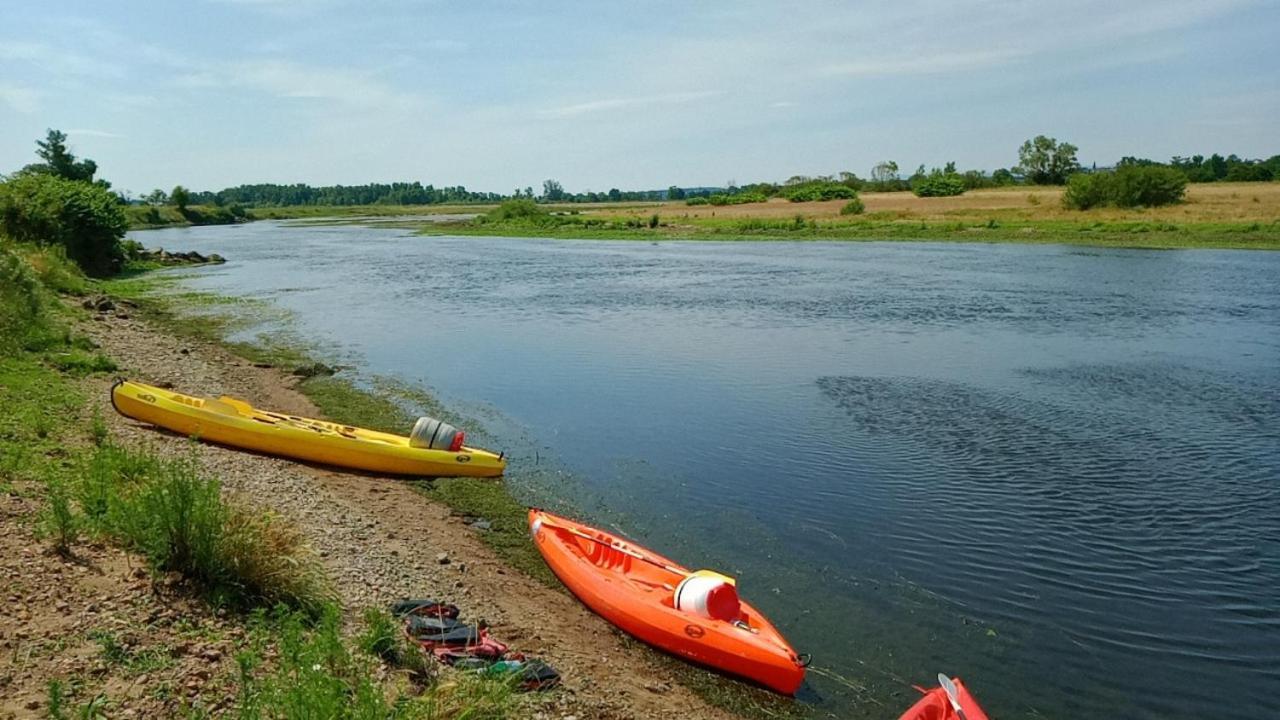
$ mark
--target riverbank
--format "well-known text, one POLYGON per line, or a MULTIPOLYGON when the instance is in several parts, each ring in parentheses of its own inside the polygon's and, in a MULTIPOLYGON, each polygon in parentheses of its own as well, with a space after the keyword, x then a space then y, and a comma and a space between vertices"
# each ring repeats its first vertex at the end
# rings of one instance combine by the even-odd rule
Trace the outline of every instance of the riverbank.
MULTIPOLYGON (((43 300, 74 342, 0 357, 4 405, 0 417, 0 506, 7 526, 0 561, 11 611, 0 623, 1 718, 93 710, 122 718, 242 710, 247 697, 270 698, 276 672, 297 672, 281 659, 288 637, 342 651, 343 676, 324 681, 342 687, 369 686, 393 699, 415 691, 440 708, 431 717, 643 718, 674 713, 696 717, 733 717, 675 680, 686 667, 628 641, 548 579, 516 570, 521 552, 536 558, 523 527, 523 511, 491 480, 465 491, 458 481, 409 482, 350 473, 200 444, 127 419, 113 412, 107 393, 117 374, 213 395, 229 393, 287 412, 399 427, 404 412, 388 397, 374 397, 328 375, 329 367, 300 372, 271 363, 298 357, 278 348, 260 348, 252 359, 231 353, 213 333, 181 334, 165 321, 201 324, 161 298, 144 299, 151 286, 147 276, 75 287, 74 292, 107 291, 112 301, 83 303, 78 295, 43 300), (173 477, 214 477, 228 503, 268 514, 270 525, 293 540, 302 568, 316 562, 337 602, 335 624, 291 626, 293 615, 262 619, 208 599, 179 574, 148 569, 148 559, 118 543, 105 516, 94 516, 95 496, 81 468, 107 462, 115 468, 172 468, 173 477), (451 601, 517 650, 548 660, 564 674, 564 689, 524 695, 473 683, 464 675, 448 672, 413 691, 415 672, 361 653, 357 647, 372 630, 364 618, 398 598, 423 596, 451 601), (249 678, 240 659, 253 657, 249 678), (460 512, 470 502, 478 516, 460 512)), ((763 717, 802 711, 801 707, 691 668, 720 702, 763 717)))
MULTIPOLYGON (((547 659, 562 671, 578 717, 647 717, 660 712, 684 712, 699 717, 799 717, 808 713, 803 706, 669 658, 630 640, 578 604, 551 575, 527 535, 524 506, 514 500, 500 481, 444 478, 429 482, 388 482, 386 488, 371 488, 372 477, 324 468, 301 468, 293 463, 200 445, 197 451, 214 455, 227 482, 276 508, 301 503, 300 527, 315 541, 338 583, 339 593, 349 614, 406 594, 443 595, 473 617, 485 617, 498 637, 516 641, 516 648, 547 659), (397 558, 414 558, 412 572, 396 566, 397 558), (432 566, 440 551, 450 556, 449 566, 432 566), (416 588, 407 584, 420 572, 429 572, 416 588), (316 498, 316 484, 327 494, 316 498)), ((103 289, 135 308, 119 329, 111 326, 121 318, 108 315, 93 329, 102 331, 102 346, 127 359, 121 364, 142 379, 209 394, 225 393, 248 398, 267 407, 400 433, 412 423, 403 403, 447 419, 458 420, 427 393, 386 383, 372 393, 333 373, 297 343, 229 343, 224 337, 245 323, 280 315, 268 306, 198 293, 174 292, 173 275, 144 275, 103 283, 103 289)))

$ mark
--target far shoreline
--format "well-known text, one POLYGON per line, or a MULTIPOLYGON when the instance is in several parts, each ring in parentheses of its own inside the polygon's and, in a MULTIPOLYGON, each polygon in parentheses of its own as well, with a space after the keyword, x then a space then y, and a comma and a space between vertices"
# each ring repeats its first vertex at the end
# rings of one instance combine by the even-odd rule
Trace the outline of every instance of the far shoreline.
MULTIPOLYGON (((422 235, 529 237, 589 240, 790 241, 850 241, 1052 244, 1111 248, 1280 250, 1280 183, 1215 183, 1190 186, 1186 202, 1158 209, 1071 211, 1061 207, 1061 188, 1044 186, 977 190, 952 198, 918 198, 908 193, 864 193, 865 214, 841 215, 842 201, 792 203, 783 200, 728 206, 689 206, 683 202, 557 203, 538 205, 539 217, 492 220, 485 217, 495 204, 296 206, 249 208, 237 223, 261 220, 305 220, 319 224, 363 224, 410 229, 422 235), (423 216, 453 216, 446 220, 425 221, 423 216)), ((190 212, 180 216, 176 210, 163 216, 173 223, 133 225, 132 230, 231 222, 188 222, 186 218, 227 219, 229 213, 190 212)))

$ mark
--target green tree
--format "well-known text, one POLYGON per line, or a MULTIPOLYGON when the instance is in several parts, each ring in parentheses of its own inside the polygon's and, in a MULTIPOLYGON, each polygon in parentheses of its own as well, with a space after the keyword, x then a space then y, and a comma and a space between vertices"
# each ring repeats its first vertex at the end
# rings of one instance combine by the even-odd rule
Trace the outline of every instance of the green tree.
POLYGON ((546 179, 543 184, 543 191, 542 200, 549 202, 557 202, 563 200, 565 196, 565 192, 562 185, 558 181, 551 179, 546 179))
POLYGON ((25 170, 32 172, 52 174, 65 179, 76 181, 93 182, 97 167, 96 162, 89 159, 79 160, 71 153, 66 144, 67 134, 50 128, 44 141, 37 141, 37 155, 44 161, 38 164, 28 165, 25 170))
POLYGON ((673 185, 668 188, 667 194, 668 200, 683 200, 686 196, 685 192, 682 188, 673 185))
POLYGON ((115 194, 98 184, 68 179, 52 173, 21 173, 0 185, 0 233, 18 241, 44 245, 59 245, 65 248, 67 256, 79 264, 86 273, 97 276, 109 275, 119 270, 124 258, 121 242, 128 223, 115 194))
POLYGON ((871 178, 874 182, 883 184, 884 183, 893 182, 898 180, 899 166, 895 161, 882 161, 873 167, 871 173, 871 178))
POLYGON ((1001 168, 996 170, 992 174, 992 182, 998 186, 1007 186, 1015 184, 1015 178, 1013 172, 1008 169, 1001 168))
POLYGON ((1031 183, 1041 185, 1060 185, 1065 183, 1068 177, 1080 168, 1077 156, 1078 148, 1070 143, 1059 143, 1056 139, 1040 135, 1024 143, 1019 150, 1019 170, 1031 183))
POLYGON ((190 201, 190 193, 185 187, 178 185, 173 188, 169 195, 169 201, 181 212, 185 212, 190 201))

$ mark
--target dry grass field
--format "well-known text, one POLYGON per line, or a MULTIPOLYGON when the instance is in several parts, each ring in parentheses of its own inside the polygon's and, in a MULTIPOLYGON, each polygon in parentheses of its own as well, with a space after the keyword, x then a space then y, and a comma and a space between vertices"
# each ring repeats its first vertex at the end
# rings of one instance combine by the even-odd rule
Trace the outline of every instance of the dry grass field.
MULTIPOLYGON (((1145 209, 1101 208, 1082 212, 1063 208, 1061 187, 1018 187, 970 191, 959 197, 920 198, 909 192, 885 193, 863 193, 861 197, 866 206, 865 218, 877 220, 964 221, 1004 220, 1100 222, 1259 222, 1266 223, 1280 220, 1280 183, 1218 183, 1189 185, 1185 203, 1161 208, 1145 209)), ((794 218, 797 214, 816 219, 836 219, 846 201, 792 203, 782 199, 774 199, 766 203, 720 206, 688 206, 682 201, 629 209, 584 207, 583 211, 614 215, 624 214, 647 217, 656 211, 663 219, 743 219, 752 218, 782 220, 794 218)))

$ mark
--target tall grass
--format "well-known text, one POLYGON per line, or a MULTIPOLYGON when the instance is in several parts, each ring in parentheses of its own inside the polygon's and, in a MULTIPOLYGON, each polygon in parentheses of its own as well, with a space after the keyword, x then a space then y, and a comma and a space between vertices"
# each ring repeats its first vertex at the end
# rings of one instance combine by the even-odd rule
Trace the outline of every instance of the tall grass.
MULTIPOLYGON (((253 647, 236 655, 240 687, 237 715, 241 720, 300 720, 310 718, 342 720, 349 718, 401 718, 407 720, 482 720, 515 717, 519 701, 510 682, 472 674, 457 674, 450 682, 431 685, 415 696, 403 688, 390 687, 374 680, 375 658, 351 651, 341 638, 339 614, 331 605, 314 622, 296 613, 276 612, 271 615, 259 614, 255 622, 258 636, 269 636, 276 644, 275 663, 266 662, 264 647, 253 647)), ((387 626, 368 631, 386 639, 387 626)))
POLYGON ((170 460, 105 442, 91 450, 70 481, 87 529, 116 540, 144 557, 156 572, 175 572, 219 601, 242 607, 282 603, 314 614, 331 597, 320 566, 297 529, 273 515, 256 512, 223 496, 219 481, 201 476, 191 459, 170 460))

